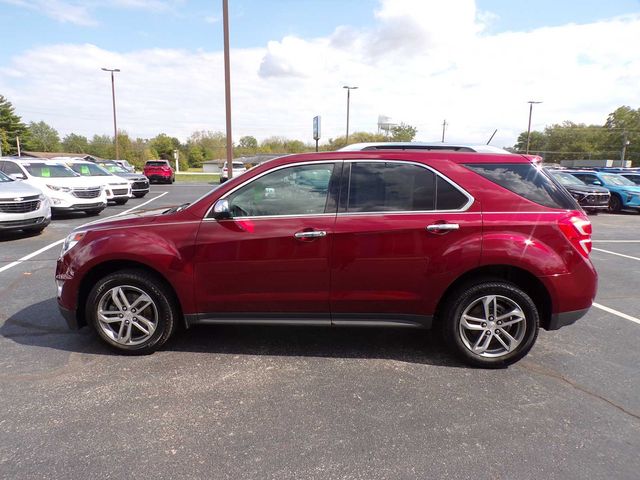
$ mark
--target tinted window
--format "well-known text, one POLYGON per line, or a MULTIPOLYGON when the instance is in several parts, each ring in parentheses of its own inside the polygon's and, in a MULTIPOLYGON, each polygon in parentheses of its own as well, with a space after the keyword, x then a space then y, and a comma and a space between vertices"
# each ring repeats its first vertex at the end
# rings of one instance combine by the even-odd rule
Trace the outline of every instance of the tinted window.
POLYGON ((228 198, 233 217, 252 216, 285 215, 304 215, 325 213, 327 203, 330 181, 335 164, 321 164, 299 166, 284 168, 265 175, 253 181, 232 194, 228 198))
POLYGON ((11 178, 4 174, 5 173, 0 172, 0 183, 9 182, 13 181, 11 178))
POLYGON ((416 165, 376 162, 358 162, 352 164, 350 182, 348 190, 347 212, 354 212, 415 211, 433 210, 435 200, 434 173, 427 169, 416 165))
POLYGON ((436 210, 458 210, 465 206, 469 200, 464 194, 446 180, 438 176, 437 179, 436 204, 436 210))
POLYGON ((14 163, 12 162, 4 162, 4 164, 3 171, 8 175, 15 174, 24 175, 23 171, 14 163))
POLYGON ((168 162, 164 161, 148 161, 145 166, 160 167, 164 167, 168 166, 168 162))
POLYGON ((574 199, 554 180, 534 165, 529 163, 520 163, 518 164, 467 164, 466 167, 481 175, 491 181, 531 201, 550 208, 575 209, 579 208, 574 199))
POLYGON ((77 177, 78 175, 66 166, 56 164, 34 163, 24 163, 23 166, 32 176, 46 178, 52 177, 56 178, 69 177, 77 177))
POLYGON ((110 176, 109 173, 97 165, 92 163, 82 164, 75 163, 70 165, 70 168, 75 172, 83 176, 110 176))

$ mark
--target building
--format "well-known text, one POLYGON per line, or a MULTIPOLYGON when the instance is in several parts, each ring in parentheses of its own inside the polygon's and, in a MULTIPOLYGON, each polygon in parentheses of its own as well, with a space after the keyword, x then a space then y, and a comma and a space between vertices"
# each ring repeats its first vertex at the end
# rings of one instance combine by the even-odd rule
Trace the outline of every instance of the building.
POLYGON ((92 155, 80 153, 58 152, 43 152, 21 151, 21 157, 42 159, 46 160, 58 157, 65 157, 82 158, 82 159, 94 162, 103 160, 105 159, 92 155))
POLYGON ((631 167, 632 163, 629 159, 625 161, 618 159, 619 160, 605 159, 582 159, 580 160, 561 160, 562 167, 571 168, 583 168, 606 167, 631 167))

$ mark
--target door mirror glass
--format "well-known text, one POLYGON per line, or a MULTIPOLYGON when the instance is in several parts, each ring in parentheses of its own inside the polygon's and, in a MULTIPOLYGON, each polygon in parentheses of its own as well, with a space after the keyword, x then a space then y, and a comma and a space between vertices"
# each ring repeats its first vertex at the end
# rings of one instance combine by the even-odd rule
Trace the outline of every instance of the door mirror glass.
POLYGON ((602 184, 603 183, 599 180, 593 180, 592 183, 594 185, 601 186, 602 184))
POLYGON ((214 205, 212 213, 213 218, 217 220, 221 220, 228 219, 232 218, 228 200, 226 199, 222 199, 217 201, 214 205))

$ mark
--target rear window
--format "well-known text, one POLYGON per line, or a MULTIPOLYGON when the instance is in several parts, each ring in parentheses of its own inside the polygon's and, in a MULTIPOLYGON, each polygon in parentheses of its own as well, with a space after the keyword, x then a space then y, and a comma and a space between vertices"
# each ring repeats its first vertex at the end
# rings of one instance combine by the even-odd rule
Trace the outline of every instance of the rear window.
POLYGON ((160 161, 148 161, 147 163, 146 161, 146 166, 160 167, 167 166, 168 166, 168 162, 160 161))
POLYGON ((530 163, 506 164, 465 164, 466 167, 493 182, 531 201, 547 207, 561 209, 580 209, 576 202, 565 189, 542 170, 530 163))

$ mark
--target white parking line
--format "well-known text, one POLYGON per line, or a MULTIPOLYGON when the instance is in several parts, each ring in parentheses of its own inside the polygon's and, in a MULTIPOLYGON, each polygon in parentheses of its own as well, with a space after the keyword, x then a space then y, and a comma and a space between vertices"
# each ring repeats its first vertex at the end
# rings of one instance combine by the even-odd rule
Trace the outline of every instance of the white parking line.
POLYGON ((592 250, 618 256, 635 260, 640 261, 640 258, 628 255, 622 254, 619 253, 593 247, 592 250))
POLYGON ((609 313, 613 314, 622 318, 638 324, 640 325, 640 319, 637 318, 611 308, 594 302, 593 306, 609 313))
MULTIPOLYGON (((0 273, 1 273, 22 263, 64 242, 64 238, 63 238, 23 257, 0 268, 0 273)), ((80 226, 82 227, 111 218, 124 215, 162 197, 169 192, 164 192, 159 195, 141 204, 119 213, 111 216, 101 218, 92 222, 87 223, 80 226)))

